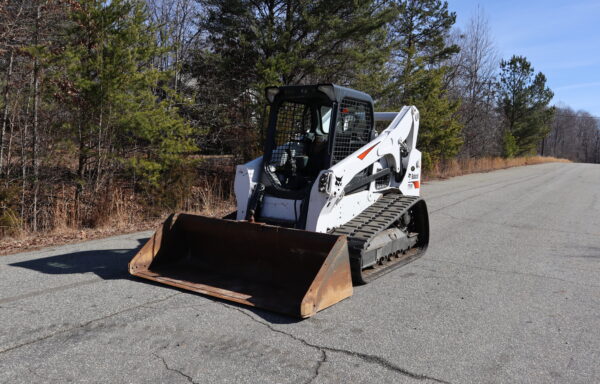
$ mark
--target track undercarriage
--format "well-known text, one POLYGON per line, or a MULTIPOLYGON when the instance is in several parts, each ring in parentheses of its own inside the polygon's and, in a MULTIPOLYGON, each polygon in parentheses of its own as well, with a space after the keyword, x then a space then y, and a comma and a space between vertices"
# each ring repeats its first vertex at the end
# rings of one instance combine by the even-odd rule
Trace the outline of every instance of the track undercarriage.
POLYGON ((427 247, 429 239, 429 229, 427 207, 425 201, 419 197, 405 196, 393 191, 384 195, 374 204, 346 224, 334 229, 331 233, 337 235, 347 235, 348 241, 353 284, 365 284, 376 278, 416 259, 423 254, 427 247))

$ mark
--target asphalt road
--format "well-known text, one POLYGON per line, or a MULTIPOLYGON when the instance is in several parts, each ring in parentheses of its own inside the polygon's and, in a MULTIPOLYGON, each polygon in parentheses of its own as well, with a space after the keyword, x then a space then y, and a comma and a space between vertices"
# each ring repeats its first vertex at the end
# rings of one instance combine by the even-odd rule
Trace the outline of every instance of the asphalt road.
POLYGON ((148 232, 0 257, 0 383, 105 382, 238 383, 600 383, 600 165, 572 164, 546 164, 454 178, 425 184, 422 189, 430 207, 431 245, 424 257, 369 284, 355 289, 354 296, 303 322, 128 278, 125 266, 148 232))

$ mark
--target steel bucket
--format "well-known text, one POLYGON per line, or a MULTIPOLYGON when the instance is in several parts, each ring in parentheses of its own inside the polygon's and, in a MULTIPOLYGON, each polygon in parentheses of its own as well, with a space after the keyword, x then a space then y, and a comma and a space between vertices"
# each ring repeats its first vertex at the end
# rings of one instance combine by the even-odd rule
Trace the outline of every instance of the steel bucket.
POLYGON ((180 288, 219 298, 294 316, 305 318, 350 296, 353 292, 346 237, 284 228, 270 225, 220 219, 188 214, 177 214, 168 218, 129 263, 129 271, 132 275, 180 288))

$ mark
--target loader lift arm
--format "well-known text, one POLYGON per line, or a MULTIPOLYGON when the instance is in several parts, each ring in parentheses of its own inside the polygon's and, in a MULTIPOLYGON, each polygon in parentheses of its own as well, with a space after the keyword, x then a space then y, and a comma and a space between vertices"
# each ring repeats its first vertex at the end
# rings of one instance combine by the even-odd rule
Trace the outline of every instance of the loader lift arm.
MULTIPOLYGON (((331 203, 344 197, 348 191, 353 189, 353 184, 358 185, 357 176, 367 168, 377 163, 377 167, 373 170, 372 174, 362 178, 371 182, 388 174, 394 175, 387 186, 383 188, 370 187, 368 201, 376 200, 383 194, 390 190, 395 189, 408 196, 418 196, 420 185, 421 153, 416 149, 416 139, 418 132, 419 113, 415 107, 403 107, 399 113, 391 113, 375 114, 376 121, 383 121, 392 118, 390 125, 375 138, 329 169, 322 172, 319 177, 319 184, 311 190, 311 201, 322 201, 323 210, 319 212, 310 211, 314 214, 308 217, 307 229, 325 233, 329 229, 337 227, 349 220, 344 218, 338 220, 328 215, 336 209, 327 209, 336 205, 331 203), (408 168, 408 172, 403 171, 408 168)), ((356 209, 353 216, 357 215, 356 209)))

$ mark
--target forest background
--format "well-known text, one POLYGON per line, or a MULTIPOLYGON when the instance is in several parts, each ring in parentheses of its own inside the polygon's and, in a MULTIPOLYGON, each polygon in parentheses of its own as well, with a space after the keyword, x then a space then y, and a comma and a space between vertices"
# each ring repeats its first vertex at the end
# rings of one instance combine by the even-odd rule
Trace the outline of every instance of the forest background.
POLYGON ((440 0, 0 0, 0 239, 109 227, 112 231, 137 230, 163 217, 166 212, 183 210, 217 215, 231 209, 233 165, 256 157, 262 149, 264 86, 290 84, 334 83, 365 91, 374 97, 376 110, 397 111, 404 105, 416 105, 422 115, 419 145, 428 174, 442 176, 542 161, 538 156, 564 158, 572 161, 600 163, 600 120, 585 111, 551 105, 553 94, 543 73, 537 72, 526 56, 499 57, 484 11, 479 10, 463 30, 455 27, 456 15, 440 0))

